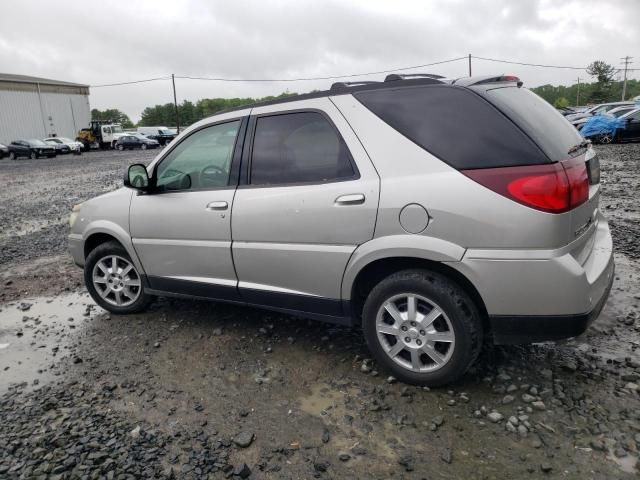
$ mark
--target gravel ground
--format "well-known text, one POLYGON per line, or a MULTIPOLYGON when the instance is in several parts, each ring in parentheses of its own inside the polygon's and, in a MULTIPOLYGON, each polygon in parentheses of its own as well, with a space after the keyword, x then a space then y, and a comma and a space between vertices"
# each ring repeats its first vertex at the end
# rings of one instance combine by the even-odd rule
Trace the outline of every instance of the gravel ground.
POLYGON ((459 383, 449 389, 430 390, 406 386, 385 375, 369 358, 360 332, 243 307, 193 301, 159 300, 147 314, 123 317, 107 314, 93 303, 81 285, 81 273, 65 253, 66 220, 71 205, 119 186, 126 164, 151 161, 155 153, 92 152, 82 156, 20 162, 0 161, 0 286, 0 478, 418 478, 567 478, 592 479, 637 478, 636 463, 640 446, 640 323, 639 229, 640 145, 598 146, 603 172, 602 206, 610 221, 616 248, 617 274, 611 296, 599 320, 580 338, 557 344, 487 348, 476 367, 459 383))

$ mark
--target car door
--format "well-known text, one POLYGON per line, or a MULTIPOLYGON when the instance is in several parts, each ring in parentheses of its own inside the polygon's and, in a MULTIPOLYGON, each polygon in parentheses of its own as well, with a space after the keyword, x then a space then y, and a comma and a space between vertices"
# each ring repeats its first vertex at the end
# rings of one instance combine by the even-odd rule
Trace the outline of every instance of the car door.
POLYGON ((214 298, 237 299, 237 280, 231 256, 231 208, 238 177, 237 172, 232 176, 232 166, 238 165, 247 119, 240 117, 206 125, 195 130, 176 144, 154 165, 151 173, 152 193, 133 196, 130 211, 130 229, 133 245, 146 273, 151 289, 214 298))
POLYGON ((640 140, 640 112, 636 112, 636 113, 627 117, 625 127, 620 131, 622 136, 624 140, 640 140))
POLYGON ((251 143, 243 155, 243 176, 234 201, 232 221, 234 262, 239 281, 239 290, 245 301, 276 307, 335 316, 341 316, 341 280, 348 261, 355 248, 373 237, 379 194, 379 178, 362 146, 342 115, 327 97, 311 100, 254 108, 247 138, 251 143))
POLYGON ((18 141, 20 142, 16 142, 17 148, 17 154, 20 156, 30 156, 31 150, 29 144, 25 141, 18 141))

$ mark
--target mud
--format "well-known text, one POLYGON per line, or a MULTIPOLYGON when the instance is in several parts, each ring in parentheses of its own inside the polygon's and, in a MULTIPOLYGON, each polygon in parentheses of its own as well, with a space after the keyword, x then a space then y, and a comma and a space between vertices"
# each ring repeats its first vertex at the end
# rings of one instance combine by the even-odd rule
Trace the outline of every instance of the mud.
POLYGON ((637 460, 640 443, 640 325, 637 320, 640 303, 639 235, 640 145, 598 146, 602 167, 602 205, 612 227, 616 251, 616 277, 610 298, 599 320, 580 338, 554 344, 487 348, 476 367, 461 382, 447 389, 429 390, 399 384, 370 360, 360 332, 248 308, 195 301, 160 300, 145 314, 124 317, 109 314, 94 306, 82 287, 81 273, 65 254, 66 217, 72 204, 119 186, 126 164, 149 161, 154 153, 91 153, 83 156, 20 162, 0 161, 0 176, 6 187, 0 194, 0 426, 0 477, 107 478, 306 478, 571 478, 590 479, 637 478, 637 460))

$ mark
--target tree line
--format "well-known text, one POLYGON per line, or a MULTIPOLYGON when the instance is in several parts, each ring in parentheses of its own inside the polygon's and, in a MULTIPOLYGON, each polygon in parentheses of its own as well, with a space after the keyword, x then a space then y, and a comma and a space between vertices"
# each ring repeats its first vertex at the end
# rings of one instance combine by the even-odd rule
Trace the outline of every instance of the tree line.
MULTIPOLYGON (((622 100, 623 82, 612 80, 617 72, 616 68, 602 61, 594 61, 587 69, 587 74, 595 80, 589 83, 585 82, 578 83, 568 86, 560 86, 544 85, 530 89, 556 107, 564 107, 618 101, 622 100)), ((625 96, 625 101, 640 95, 640 81, 633 79, 627 81, 625 96)))
MULTIPOLYGON (((587 74, 595 80, 590 83, 578 83, 568 86, 544 85, 530 89, 556 107, 562 107, 591 104, 612 101, 620 101, 624 82, 612 80, 618 70, 602 61, 594 61, 587 69, 587 74)), ((225 110, 259 102, 274 100, 285 97, 298 95, 296 93, 285 92, 275 96, 270 96, 259 98, 207 98, 192 102, 186 99, 178 105, 178 110, 181 126, 186 126, 225 110)), ((175 107, 173 102, 145 108, 141 115, 141 119, 137 126, 165 126, 170 127, 176 125, 175 107)), ((93 120, 110 120, 122 124, 123 128, 132 128, 136 126, 127 115, 116 109, 99 110, 94 108, 91 112, 93 120)), ((640 95, 640 81, 633 79, 627 81, 625 98, 630 99, 640 95)))

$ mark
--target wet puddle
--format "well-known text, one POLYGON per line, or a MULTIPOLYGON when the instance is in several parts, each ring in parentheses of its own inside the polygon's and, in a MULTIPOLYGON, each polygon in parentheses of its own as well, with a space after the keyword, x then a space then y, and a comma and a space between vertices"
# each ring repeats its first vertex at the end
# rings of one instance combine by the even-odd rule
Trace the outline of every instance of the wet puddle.
POLYGON ((39 297, 25 299, 0 305, 0 394, 20 384, 24 389, 32 388, 50 381, 62 373, 57 366, 59 359, 70 355, 74 340, 80 333, 88 321, 96 315, 105 312, 85 293, 74 293, 53 298, 39 297))

